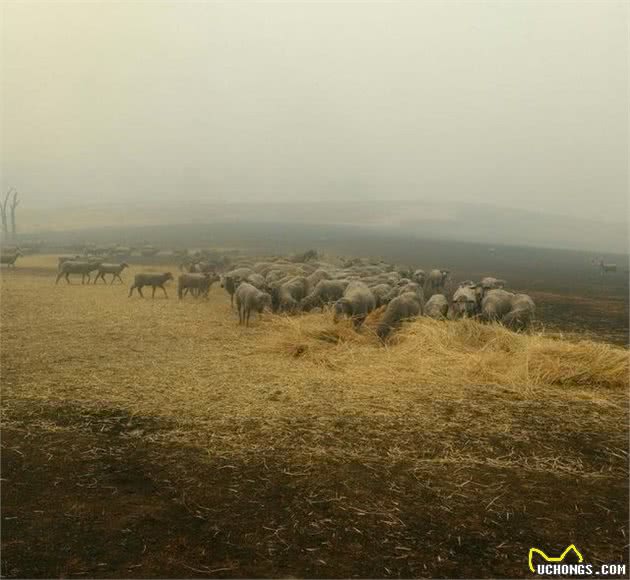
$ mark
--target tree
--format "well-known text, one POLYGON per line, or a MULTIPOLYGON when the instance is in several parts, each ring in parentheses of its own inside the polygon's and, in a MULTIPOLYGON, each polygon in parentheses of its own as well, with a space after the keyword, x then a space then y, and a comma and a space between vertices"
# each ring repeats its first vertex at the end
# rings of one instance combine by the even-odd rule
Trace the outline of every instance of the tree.
POLYGON ((19 204, 18 197, 18 192, 12 187, 6 192, 4 200, 0 204, 0 214, 2 230, 2 236, 5 241, 9 239, 15 240, 16 234, 16 221, 15 210, 19 204), (9 218, 10 220, 10 227, 9 224, 9 218))
POLYGON ((15 211, 19 203, 17 198, 18 194, 17 190, 14 190, 12 202, 10 207, 11 213, 11 234, 13 241, 15 241, 16 235, 16 224, 15 211))
POLYGON ((8 218, 8 207, 9 199, 14 190, 15 189, 11 188, 6 192, 4 200, 0 204, 0 213, 2 229, 2 236, 5 241, 9 235, 8 218))

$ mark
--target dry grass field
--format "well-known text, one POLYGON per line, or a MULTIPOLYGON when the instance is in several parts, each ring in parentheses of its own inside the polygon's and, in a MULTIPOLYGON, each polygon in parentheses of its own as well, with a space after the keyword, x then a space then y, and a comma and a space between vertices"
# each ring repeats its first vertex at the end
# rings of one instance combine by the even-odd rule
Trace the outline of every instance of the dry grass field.
MULTIPOLYGON (((128 285, 54 284, 56 259, 49 255, 22 258, 14 271, 2 271, 3 549, 2 575, 11 577, 527 577, 527 553, 534 545, 552 554, 575 542, 589 563, 628 561, 628 350, 612 345, 542 334, 523 335, 469 321, 443 323, 424 319, 410 324, 384 348, 375 337, 376 312, 359 335, 347 324, 334 325, 328 313, 289 318, 265 314, 248 328, 239 327, 226 293, 216 284, 207 300, 177 299, 174 282, 168 288, 170 298, 127 298, 128 285)), ((139 266, 122 274, 128 283, 139 266)))

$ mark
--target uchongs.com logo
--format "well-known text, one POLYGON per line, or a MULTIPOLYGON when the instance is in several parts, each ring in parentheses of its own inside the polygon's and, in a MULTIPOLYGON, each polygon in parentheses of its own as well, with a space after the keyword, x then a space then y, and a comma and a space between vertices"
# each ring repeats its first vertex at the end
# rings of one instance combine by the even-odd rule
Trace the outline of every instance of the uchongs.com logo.
POLYGON ((570 544, 559 556, 549 556, 541 549, 532 547, 529 551, 528 562, 530 571, 536 574, 546 576, 565 576, 569 575, 578 576, 612 576, 616 577, 621 576, 625 577, 626 573, 626 565, 613 563, 609 564, 604 564, 596 566, 588 563, 584 563, 584 558, 582 554, 574 544, 570 544), (540 556, 539 561, 534 563, 535 555, 540 556), (564 562, 568 555, 573 562, 564 562))

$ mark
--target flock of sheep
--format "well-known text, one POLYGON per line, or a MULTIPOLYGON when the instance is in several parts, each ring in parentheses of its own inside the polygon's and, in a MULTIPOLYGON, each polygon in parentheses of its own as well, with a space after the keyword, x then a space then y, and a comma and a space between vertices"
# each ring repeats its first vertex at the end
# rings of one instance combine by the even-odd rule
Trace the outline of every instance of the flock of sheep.
MULTIPOLYGON (((481 282, 466 281, 459 284, 449 298, 447 290, 450 274, 448 270, 433 269, 427 273, 423 270, 409 271, 384 262, 361 259, 339 260, 336 264, 319 261, 310 256, 307 261, 274 257, 264 261, 241 261, 219 275, 225 264, 202 259, 190 259, 181 264, 177 284, 177 296, 181 299, 189 294, 196 298, 207 297, 213 284, 218 281, 229 295, 232 308, 236 305, 240 324, 248 325, 252 313, 262 313, 266 307, 275 313, 293 314, 331 307, 335 323, 345 316, 350 319, 358 331, 371 311, 384 306, 385 310, 376 331, 383 340, 404 321, 423 315, 437 319, 477 318, 483 321, 496 321, 516 330, 526 329, 532 322, 535 312, 534 302, 528 295, 510 292, 505 289, 506 281, 486 276, 481 282)), ((70 274, 81 275, 83 283, 90 283, 92 274, 96 273, 93 282, 106 281, 106 276, 111 275, 110 285, 116 280, 122 282, 121 274, 128 263, 104 263, 100 259, 65 256, 59 258, 56 284, 64 277, 69 284, 70 274)), ((136 291, 143 298, 143 288, 151 286, 153 298, 158 288, 168 297, 165 284, 175 278, 170 272, 136 274, 129 290, 129 297, 136 291)))

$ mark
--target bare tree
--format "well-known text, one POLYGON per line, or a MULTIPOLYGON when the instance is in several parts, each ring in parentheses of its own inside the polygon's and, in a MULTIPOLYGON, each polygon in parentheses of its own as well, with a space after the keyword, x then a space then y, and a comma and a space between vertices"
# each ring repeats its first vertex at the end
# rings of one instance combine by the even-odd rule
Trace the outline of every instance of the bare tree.
POLYGON ((9 237, 8 216, 8 204, 10 196, 14 192, 14 188, 10 188, 6 193, 4 200, 0 204, 0 214, 2 226, 2 235, 5 240, 9 237))
POLYGON ((11 213, 11 234, 13 241, 15 241, 16 235, 16 226, 15 211, 19 203, 17 198, 18 194, 17 190, 14 190, 12 202, 10 207, 11 213))

